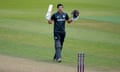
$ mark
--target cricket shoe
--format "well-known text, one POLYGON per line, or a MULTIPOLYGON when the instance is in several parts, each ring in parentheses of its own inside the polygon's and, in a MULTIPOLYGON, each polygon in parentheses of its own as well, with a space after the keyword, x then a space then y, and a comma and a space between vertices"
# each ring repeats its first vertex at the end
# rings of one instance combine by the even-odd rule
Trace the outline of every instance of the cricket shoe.
POLYGON ((62 59, 60 58, 58 59, 54 59, 55 62, 61 63, 62 61, 62 59))

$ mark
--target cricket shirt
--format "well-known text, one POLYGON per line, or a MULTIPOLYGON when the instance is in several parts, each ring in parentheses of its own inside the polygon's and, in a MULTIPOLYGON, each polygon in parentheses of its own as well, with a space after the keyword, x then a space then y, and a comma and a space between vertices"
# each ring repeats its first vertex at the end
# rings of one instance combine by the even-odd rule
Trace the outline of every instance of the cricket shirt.
POLYGON ((55 21, 54 22, 54 32, 65 32, 65 21, 69 19, 69 17, 67 13, 62 12, 62 13, 57 12, 55 13, 51 16, 51 20, 55 21))

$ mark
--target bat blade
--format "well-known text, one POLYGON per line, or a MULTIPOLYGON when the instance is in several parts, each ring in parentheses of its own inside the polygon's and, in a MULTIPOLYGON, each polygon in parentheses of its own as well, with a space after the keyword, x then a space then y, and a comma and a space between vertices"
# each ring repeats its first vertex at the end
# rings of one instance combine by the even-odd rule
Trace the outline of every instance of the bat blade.
POLYGON ((54 5, 50 4, 49 3, 48 12, 52 12, 53 6, 54 5))

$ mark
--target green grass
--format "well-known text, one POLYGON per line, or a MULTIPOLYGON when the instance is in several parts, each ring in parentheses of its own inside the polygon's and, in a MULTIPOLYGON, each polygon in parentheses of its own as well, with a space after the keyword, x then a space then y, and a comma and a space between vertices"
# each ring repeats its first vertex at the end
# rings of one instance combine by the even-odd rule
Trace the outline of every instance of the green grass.
MULTIPOLYGON (((118 70, 120 66, 120 52, 119 54, 120 48, 120 20, 119 22, 120 16, 120 9, 119 11, 120 5, 119 6, 120 1, 118 0, 79 0, 81 1, 73 0, 69 0, 53 1, 49 0, 45 1, 33 0, 22 0, 18 1, 14 0, 2 0, 0 3, 0 54, 4 54, 7 55, 20 57, 27 58, 40 61, 52 62, 52 57, 54 53, 54 48, 53 33, 52 35, 53 29, 53 25, 48 25, 47 22, 44 17, 47 10, 47 7, 49 3, 54 3, 52 4, 56 5, 56 3, 63 2, 65 11, 69 13, 69 16, 71 11, 71 10, 76 9, 80 10, 80 20, 74 22, 70 25, 66 25, 67 36, 66 37, 63 52, 62 54, 63 58, 63 64, 71 65, 75 66, 77 63, 77 53, 80 52, 84 52, 85 54, 85 66, 89 68, 93 68, 97 70, 105 70, 105 72, 109 72, 111 69, 116 70, 118 70)), ((52 12, 55 12, 56 8, 54 6, 54 11, 52 12)))

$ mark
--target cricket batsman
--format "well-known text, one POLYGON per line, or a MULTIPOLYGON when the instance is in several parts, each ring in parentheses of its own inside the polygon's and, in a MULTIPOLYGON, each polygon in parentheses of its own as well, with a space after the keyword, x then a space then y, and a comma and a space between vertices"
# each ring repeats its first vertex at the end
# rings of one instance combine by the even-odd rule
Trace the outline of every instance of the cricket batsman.
POLYGON ((53 58, 54 60, 55 61, 59 63, 63 60, 60 58, 62 58, 61 54, 62 50, 65 37, 66 36, 65 25, 66 22, 70 24, 71 22, 77 20, 79 15, 79 12, 76 10, 75 9, 72 13, 72 18, 70 19, 68 15, 68 14, 63 11, 63 4, 57 4, 57 12, 53 14, 52 15, 51 17, 51 13, 53 5, 49 5, 48 11, 46 15, 46 18, 49 24, 53 24, 51 23, 54 22, 54 40, 55 44, 54 42, 55 46, 55 53, 53 58))

